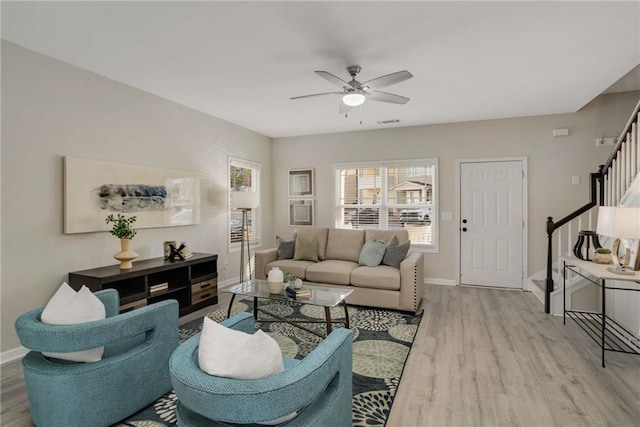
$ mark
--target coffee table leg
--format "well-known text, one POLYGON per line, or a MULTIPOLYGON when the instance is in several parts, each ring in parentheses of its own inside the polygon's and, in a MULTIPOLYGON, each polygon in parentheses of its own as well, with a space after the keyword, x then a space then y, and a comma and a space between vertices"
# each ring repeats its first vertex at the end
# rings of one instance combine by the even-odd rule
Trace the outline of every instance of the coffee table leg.
POLYGON ((258 317, 258 298, 256 297, 254 297, 254 310, 253 308, 254 314, 254 320, 257 321, 258 317))
POLYGON ((231 300, 229 304, 227 314, 227 318, 230 318, 230 315, 232 307, 236 294, 232 294, 231 300))
POLYGON ((348 330, 350 328, 349 319, 348 309, 347 306, 346 301, 343 300, 343 304, 345 315, 345 326, 348 330))
POLYGON ((325 314, 327 329, 327 337, 332 331, 332 326, 331 319, 330 308, 329 307, 325 307, 325 314))

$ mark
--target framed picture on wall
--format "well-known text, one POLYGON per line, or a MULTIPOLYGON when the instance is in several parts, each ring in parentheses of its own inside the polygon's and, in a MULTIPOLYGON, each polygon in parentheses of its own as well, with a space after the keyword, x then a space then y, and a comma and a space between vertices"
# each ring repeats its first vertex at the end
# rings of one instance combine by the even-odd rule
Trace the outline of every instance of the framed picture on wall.
POLYGON ((289 200, 289 222, 290 226, 305 226, 314 227, 314 203, 313 199, 302 199, 300 200, 289 200))
POLYGON ((314 197, 314 173, 313 169, 291 169, 289 172, 289 197, 314 197))
POLYGON ((199 224, 199 174, 194 172, 106 161, 64 156, 64 234, 108 231, 111 227, 104 222, 107 215, 120 213, 137 216, 136 229, 199 224))

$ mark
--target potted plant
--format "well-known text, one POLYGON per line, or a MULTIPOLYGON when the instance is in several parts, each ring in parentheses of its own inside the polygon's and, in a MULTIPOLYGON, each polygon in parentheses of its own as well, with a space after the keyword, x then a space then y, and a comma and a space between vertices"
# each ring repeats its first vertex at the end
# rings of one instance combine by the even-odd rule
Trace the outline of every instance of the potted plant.
POLYGON ((113 257, 120 261, 120 269, 128 269, 132 268, 132 260, 139 256, 137 253, 131 250, 131 239, 136 235, 137 231, 132 226, 135 222, 137 218, 136 216, 127 217, 121 214, 117 214, 117 217, 110 213, 105 220, 107 224, 113 223, 113 227, 110 231, 111 234, 119 238, 121 242, 121 251, 113 255, 113 257))
POLYGON ((614 261, 612 261, 611 250, 606 248, 598 248, 595 250, 595 254, 593 260, 593 261, 599 264, 610 264, 614 261))

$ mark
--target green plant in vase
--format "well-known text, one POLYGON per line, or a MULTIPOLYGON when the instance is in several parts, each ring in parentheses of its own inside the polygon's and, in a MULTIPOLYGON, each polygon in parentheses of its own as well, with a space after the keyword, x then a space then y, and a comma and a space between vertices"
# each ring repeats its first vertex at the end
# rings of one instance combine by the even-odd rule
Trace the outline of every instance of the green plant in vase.
POLYGON ((290 286, 295 289, 300 289, 302 285, 302 281, 296 276, 290 273, 286 272, 284 272, 284 283, 289 286, 290 286))
POLYGON ((137 220, 136 216, 127 217, 121 214, 117 214, 115 218, 113 214, 109 214, 105 220, 107 224, 112 223, 114 224, 110 232, 113 235, 121 239, 127 239, 131 240, 135 236, 137 232, 136 230, 132 228, 133 223, 137 220))
POLYGON ((120 269, 124 270, 132 268, 132 261, 139 256, 135 251, 131 250, 131 239, 136 235, 137 231, 132 226, 135 222, 137 218, 136 216, 127 217, 121 214, 117 214, 117 217, 110 213, 105 220, 107 224, 113 223, 113 227, 110 231, 111 234, 119 238, 121 243, 121 251, 113 255, 113 257, 120 261, 120 269))
POLYGON ((596 250, 595 248, 595 253, 593 259, 593 261, 599 264, 612 264, 613 262, 611 252, 611 250, 607 248, 597 248, 596 250))

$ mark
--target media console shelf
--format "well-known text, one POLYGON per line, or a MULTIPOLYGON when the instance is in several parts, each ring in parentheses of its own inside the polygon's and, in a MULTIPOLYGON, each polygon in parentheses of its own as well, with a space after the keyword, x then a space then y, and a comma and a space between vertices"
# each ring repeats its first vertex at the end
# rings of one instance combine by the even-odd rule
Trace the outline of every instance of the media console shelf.
POLYGON ((194 253, 192 257, 184 261, 171 261, 160 258, 135 261, 132 268, 127 270, 120 270, 118 265, 113 265, 68 273, 68 284, 77 291, 84 285, 93 292, 104 289, 111 288, 116 289, 120 296, 120 311, 124 312, 163 300, 170 299, 176 299, 179 304, 180 316, 218 302, 217 293, 217 255, 201 253, 194 253))

